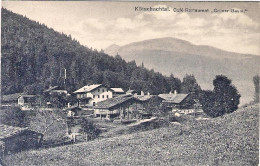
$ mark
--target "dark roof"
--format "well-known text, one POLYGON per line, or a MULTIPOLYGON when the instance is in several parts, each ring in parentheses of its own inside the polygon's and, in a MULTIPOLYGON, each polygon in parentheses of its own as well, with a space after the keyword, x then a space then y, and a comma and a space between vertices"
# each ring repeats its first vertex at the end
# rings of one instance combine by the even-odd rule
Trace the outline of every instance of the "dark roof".
POLYGON ((29 128, 23 128, 11 126, 0 124, 0 140, 3 139, 7 138, 12 136, 23 132, 29 128))
POLYGON ((189 94, 160 94, 159 97, 160 97, 164 100, 165 100, 164 102, 172 103, 176 103, 177 104, 182 102, 189 94))
POLYGON ((96 108, 100 108, 107 109, 121 104, 132 99, 133 99, 135 98, 131 95, 123 95, 121 96, 120 96, 113 98, 108 99, 97 103, 97 106, 93 107, 96 108))
POLYGON ((2 98, 2 102, 5 102, 16 101, 21 95, 22 97, 23 93, 14 93, 16 94, 3 95, 2 98))

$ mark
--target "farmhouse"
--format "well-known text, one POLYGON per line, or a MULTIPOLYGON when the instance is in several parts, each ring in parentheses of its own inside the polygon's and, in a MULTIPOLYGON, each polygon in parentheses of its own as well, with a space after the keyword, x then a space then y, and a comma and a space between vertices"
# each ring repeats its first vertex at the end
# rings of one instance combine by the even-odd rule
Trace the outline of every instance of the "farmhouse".
POLYGON ((161 104, 163 99, 159 97, 156 95, 150 95, 149 93, 146 95, 144 95, 141 91, 141 95, 137 95, 133 96, 137 99, 136 105, 137 111, 138 109, 138 114, 141 119, 145 118, 149 118, 153 115, 152 114, 151 112, 155 112, 158 111, 159 107, 161 104))
POLYGON ((128 118, 132 115, 130 115, 133 111, 134 110, 129 107, 135 103, 136 103, 136 99, 131 95, 123 95, 114 98, 108 99, 97 104, 98 105, 94 107, 94 116, 103 118, 101 117, 111 118, 120 116, 120 118, 128 118))
POLYGON ((73 106, 69 107, 65 109, 67 116, 68 117, 82 117, 92 115, 94 114, 94 110, 92 109, 86 109, 76 106, 73 106))
POLYGON ((4 105, 17 105, 25 107, 29 107, 34 105, 35 104, 36 96, 34 95, 28 95, 21 93, 14 93, 16 94, 4 95, 2 97, 1 104, 4 105))
POLYGON ((35 105, 36 101, 36 95, 21 95, 18 99, 18 105, 26 107, 30 107, 34 105, 35 105))
POLYGON ((103 101, 105 100, 113 97, 113 91, 109 88, 101 84, 95 84, 91 85, 87 85, 79 89, 74 92, 73 92, 76 96, 79 102, 79 106, 84 107, 90 107, 95 106, 98 102, 103 101))
POLYGON ((160 94, 159 97, 163 99, 162 103, 168 107, 171 107, 173 109, 189 109, 193 108, 193 106, 195 103, 191 97, 190 94, 177 94, 176 92, 174 93, 164 94, 160 94))
POLYGON ((5 154, 9 154, 17 152, 24 150, 38 148, 41 144, 42 138, 43 140, 43 134, 27 129, 29 128, 24 128, 9 126, 1 124, 0 127, 0 143, 2 148, 1 151, 2 154, 1 155, 5 154))

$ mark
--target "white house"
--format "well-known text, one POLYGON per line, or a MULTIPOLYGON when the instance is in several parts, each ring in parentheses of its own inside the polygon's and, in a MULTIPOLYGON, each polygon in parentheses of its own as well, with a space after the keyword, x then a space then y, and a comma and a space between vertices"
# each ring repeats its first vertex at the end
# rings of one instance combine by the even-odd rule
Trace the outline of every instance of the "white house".
POLYGON ((79 105, 82 107, 91 107, 97 105, 95 104, 99 102, 113 97, 113 90, 101 84, 95 84, 91 85, 87 85, 79 89, 72 93, 76 94, 76 97, 79 101, 79 105))

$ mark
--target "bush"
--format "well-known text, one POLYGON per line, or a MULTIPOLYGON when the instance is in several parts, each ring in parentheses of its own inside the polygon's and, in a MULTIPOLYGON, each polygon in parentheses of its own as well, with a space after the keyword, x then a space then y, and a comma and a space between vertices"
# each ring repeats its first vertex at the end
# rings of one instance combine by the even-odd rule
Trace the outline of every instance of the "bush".
POLYGON ((86 118, 82 118, 80 121, 81 129, 82 127, 83 132, 87 134, 87 138, 88 140, 92 140, 98 137, 98 136, 101 132, 101 130, 97 128, 96 124, 95 126, 92 120, 86 118))
POLYGON ((200 103, 202 104, 202 108, 204 112, 208 115, 212 117, 216 117, 221 116, 227 113, 231 113, 237 110, 240 100, 239 102, 240 97, 241 97, 236 88, 236 87, 231 84, 232 81, 225 76, 221 75, 217 75, 213 82, 214 87, 214 91, 203 91, 200 97, 200 103))
POLYGON ((9 125, 13 126, 24 127, 26 126, 25 121, 25 113, 18 107, 1 107, 0 110, 0 123, 2 124, 9 125))

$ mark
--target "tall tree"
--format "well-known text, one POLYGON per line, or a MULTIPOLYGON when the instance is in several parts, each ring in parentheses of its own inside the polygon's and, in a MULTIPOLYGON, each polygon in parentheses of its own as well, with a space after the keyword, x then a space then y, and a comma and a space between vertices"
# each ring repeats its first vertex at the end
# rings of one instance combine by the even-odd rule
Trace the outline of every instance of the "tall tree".
POLYGON ((231 85, 232 81, 225 76, 221 75, 217 75, 215 79, 213 80, 214 90, 212 91, 203 91, 202 95, 200 99, 201 105, 202 103, 203 111, 211 117, 215 117, 223 115, 227 113, 231 113, 237 110, 238 106, 240 102, 239 100, 241 96, 240 95, 237 90, 235 86, 231 85))
POLYGON ((258 75, 257 75, 253 77, 253 80, 255 89, 254 100, 255 102, 259 102, 260 91, 259 88, 259 82, 260 76, 258 75))

